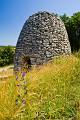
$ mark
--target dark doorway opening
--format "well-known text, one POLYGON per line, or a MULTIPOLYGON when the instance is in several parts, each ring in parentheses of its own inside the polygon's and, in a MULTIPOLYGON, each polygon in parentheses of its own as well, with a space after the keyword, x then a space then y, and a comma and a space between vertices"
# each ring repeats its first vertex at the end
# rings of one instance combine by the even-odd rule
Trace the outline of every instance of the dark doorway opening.
POLYGON ((28 70, 31 68, 31 61, 29 56, 25 56, 22 58, 22 62, 23 66, 22 67, 28 70))

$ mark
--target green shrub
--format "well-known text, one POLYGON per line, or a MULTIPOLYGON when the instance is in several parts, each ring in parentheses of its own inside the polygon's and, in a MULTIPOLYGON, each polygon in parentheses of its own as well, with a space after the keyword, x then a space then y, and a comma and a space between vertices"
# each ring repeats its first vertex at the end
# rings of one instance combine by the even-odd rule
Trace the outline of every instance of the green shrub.
POLYGON ((0 49, 0 65, 1 67, 7 65, 9 65, 13 63, 14 53, 15 52, 13 48, 9 46, 5 47, 0 49))

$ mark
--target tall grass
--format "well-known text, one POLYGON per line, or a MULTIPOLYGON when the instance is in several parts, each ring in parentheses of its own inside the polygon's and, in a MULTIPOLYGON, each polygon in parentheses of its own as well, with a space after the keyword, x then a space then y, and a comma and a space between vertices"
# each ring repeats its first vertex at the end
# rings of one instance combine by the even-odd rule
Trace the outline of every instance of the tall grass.
POLYGON ((66 56, 62 56, 53 60, 46 65, 41 66, 37 68, 35 68, 29 72, 27 74, 25 78, 27 82, 27 91, 26 100, 27 102, 25 106, 25 110, 22 114, 20 110, 24 109, 21 104, 19 106, 15 104, 16 94, 16 83, 14 75, 8 78, 2 82, 2 79, 0 82, 0 120, 72 120, 72 119, 76 120, 80 120, 80 60, 79 53, 74 54, 76 55, 66 56))

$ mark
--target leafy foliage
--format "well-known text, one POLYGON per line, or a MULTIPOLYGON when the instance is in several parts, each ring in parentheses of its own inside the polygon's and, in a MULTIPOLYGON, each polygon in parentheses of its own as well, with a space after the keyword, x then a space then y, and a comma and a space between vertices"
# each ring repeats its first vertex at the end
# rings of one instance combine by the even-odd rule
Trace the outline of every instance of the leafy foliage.
POLYGON ((76 12, 78 13, 74 13, 71 17, 69 17, 65 14, 61 16, 60 16, 64 23, 68 33, 69 39, 71 46, 72 51, 78 51, 80 48, 80 12, 76 12))
POLYGON ((1 47, 0 50, 0 66, 3 66, 8 65, 13 63, 14 54, 15 50, 10 46, 5 46, 7 47, 1 47))

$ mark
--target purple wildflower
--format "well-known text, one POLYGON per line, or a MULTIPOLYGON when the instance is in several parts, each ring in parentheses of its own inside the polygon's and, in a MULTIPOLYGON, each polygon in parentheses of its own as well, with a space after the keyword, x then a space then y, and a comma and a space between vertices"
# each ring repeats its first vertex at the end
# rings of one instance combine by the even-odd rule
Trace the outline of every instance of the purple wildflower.
POLYGON ((26 104, 26 100, 23 99, 22 102, 24 104, 26 104))
POLYGON ((26 73, 27 72, 23 72, 22 75, 22 77, 25 77, 26 73))

